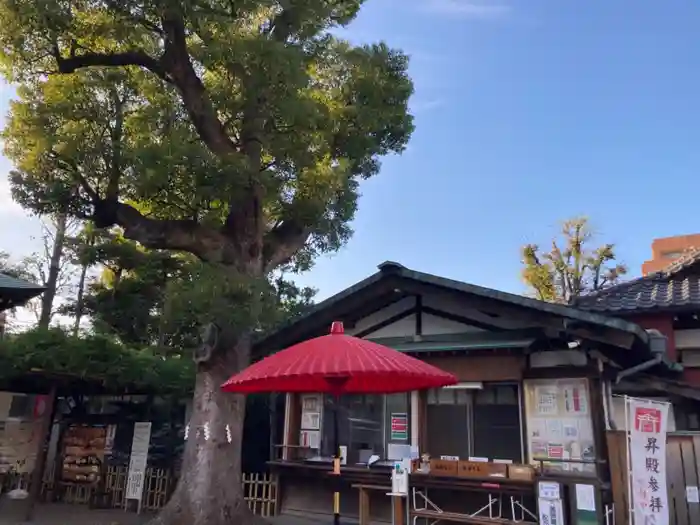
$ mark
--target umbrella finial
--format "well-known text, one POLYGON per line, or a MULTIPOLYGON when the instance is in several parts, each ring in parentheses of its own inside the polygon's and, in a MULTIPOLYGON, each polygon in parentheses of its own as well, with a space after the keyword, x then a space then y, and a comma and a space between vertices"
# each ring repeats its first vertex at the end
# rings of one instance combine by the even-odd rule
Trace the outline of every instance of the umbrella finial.
POLYGON ((331 327, 330 334, 337 335, 344 334, 344 329, 343 322, 341 321, 334 321, 331 327))

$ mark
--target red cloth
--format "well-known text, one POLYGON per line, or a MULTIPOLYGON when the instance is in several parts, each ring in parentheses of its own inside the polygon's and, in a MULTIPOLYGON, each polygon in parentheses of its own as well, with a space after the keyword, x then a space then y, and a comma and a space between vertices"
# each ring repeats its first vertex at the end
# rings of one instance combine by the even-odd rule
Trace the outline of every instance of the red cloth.
POLYGON ((342 323, 334 322, 330 334, 302 342, 265 358, 230 378, 222 387, 223 391, 244 393, 267 392, 313 392, 339 394, 362 393, 392 393, 441 387, 456 384, 457 377, 438 368, 379 344, 343 334, 342 323))

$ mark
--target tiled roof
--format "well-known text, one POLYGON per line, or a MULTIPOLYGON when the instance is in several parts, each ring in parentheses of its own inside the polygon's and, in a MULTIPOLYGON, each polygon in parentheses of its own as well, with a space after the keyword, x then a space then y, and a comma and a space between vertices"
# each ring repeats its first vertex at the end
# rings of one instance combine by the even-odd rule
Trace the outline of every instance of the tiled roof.
POLYGON ((13 277, 6 274, 0 273, 0 312, 12 307, 21 306, 31 299, 41 294, 45 288, 34 283, 13 277))
POLYGON ((575 306, 588 310, 602 312, 616 312, 620 313, 644 310, 675 308, 686 306, 700 306, 700 249, 693 249, 662 271, 620 284, 592 294, 578 298, 575 302, 575 306))
POLYGON ((43 287, 34 283, 21 279, 16 278, 6 274, 0 273, 0 289, 12 289, 43 290, 43 287))

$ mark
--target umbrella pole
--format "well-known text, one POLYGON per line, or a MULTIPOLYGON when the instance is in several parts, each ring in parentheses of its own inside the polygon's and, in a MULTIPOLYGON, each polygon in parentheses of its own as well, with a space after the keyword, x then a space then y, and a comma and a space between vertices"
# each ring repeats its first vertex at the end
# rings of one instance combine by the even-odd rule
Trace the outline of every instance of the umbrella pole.
MULTIPOLYGON (((339 396, 335 396, 333 416, 333 443, 334 449, 333 474, 339 476, 340 476, 340 466, 341 458, 339 440, 338 417, 338 408, 339 396)), ((340 493, 339 489, 340 481, 339 477, 336 481, 336 490, 334 493, 333 509, 334 513, 333 521, 334 525, 340 525, 340 493)))

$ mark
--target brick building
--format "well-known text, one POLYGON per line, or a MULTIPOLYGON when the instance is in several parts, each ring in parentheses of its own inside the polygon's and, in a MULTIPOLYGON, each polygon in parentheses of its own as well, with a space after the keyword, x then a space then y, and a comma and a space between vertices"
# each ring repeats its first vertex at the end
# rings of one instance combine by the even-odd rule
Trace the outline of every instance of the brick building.
POLYGON ((693 249, 700 248, 700 234, 693 234, 689 235, 683 235, 654 239, 651 246, 652 252, 652 258, 642 264, 642 274, 646 275, 663 270, 670 264, 676 261, 693 249))

